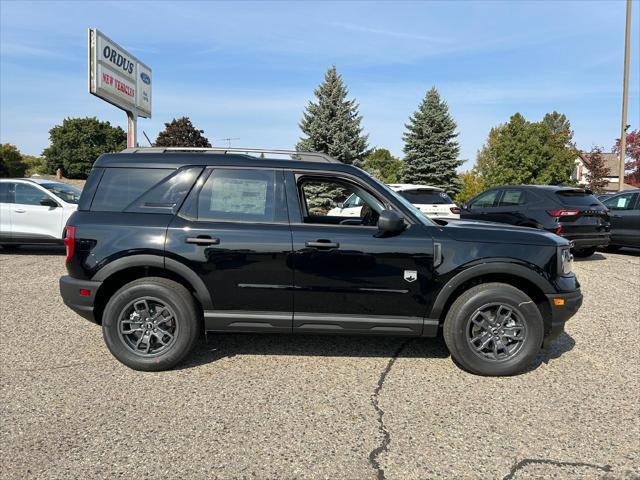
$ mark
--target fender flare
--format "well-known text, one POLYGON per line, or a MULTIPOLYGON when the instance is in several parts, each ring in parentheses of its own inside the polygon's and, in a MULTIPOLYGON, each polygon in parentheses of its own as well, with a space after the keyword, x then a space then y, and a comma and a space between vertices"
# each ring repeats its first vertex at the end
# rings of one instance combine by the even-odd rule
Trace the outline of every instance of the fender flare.
POLYGON ((96 273, 91 280, 96 281, 103 282, 113 275, 125 269, 136 267, 154 267, 169 271, 183 278, 188 281, 195 291, 195 295, 200 302, 204 310, 213 309, 213 303, 207 287, 197 274, 184 264, 175 260, 158 255, 146 254, 138 254, 120 258, 112 262, 105 266, 96 273))
POLYGON ((518 264, 502 262, 490 262, 473 266, 466 269, 457 274, 446 283, 440 290, 437 295, 429 316, 431 318, 440 318, 440 317, 447 302, 455 290, 464 283, 476 277, 489 274, 506 274, 518 277, 534 285, 538 288, 545 294, 551 294, 556 292, 553 286, 543 277, 530 268, 518 264))

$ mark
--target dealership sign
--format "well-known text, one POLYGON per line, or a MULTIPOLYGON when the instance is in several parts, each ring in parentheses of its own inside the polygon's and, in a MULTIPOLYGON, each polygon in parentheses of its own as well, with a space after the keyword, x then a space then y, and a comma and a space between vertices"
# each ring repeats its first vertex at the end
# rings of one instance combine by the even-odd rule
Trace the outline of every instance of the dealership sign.
POLYGON ((152 85, 152 73, 150 68, 96 29, 89 29, 89 92, 126 111, 133 116, 151 117, 152 85))

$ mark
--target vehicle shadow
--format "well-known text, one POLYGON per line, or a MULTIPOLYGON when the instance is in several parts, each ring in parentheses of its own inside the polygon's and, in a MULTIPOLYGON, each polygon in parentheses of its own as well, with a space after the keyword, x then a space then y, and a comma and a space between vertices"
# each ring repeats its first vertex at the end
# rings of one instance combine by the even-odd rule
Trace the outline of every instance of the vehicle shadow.
POLYGON ((567 333, 563 332, 550 346, 545 349, 541 350, 534 361, 523 373, 527 373, 536 369, 542 364, 547 364, 560 357, 565 353, 572 350, 577 342, 567 333))
POLYGON ((0 255, 65 255, 65 247, 61 245, 27 245, 23 246, 19 246, 11 248, 0 247, 0 255))
POLYGON ((187 361, 175 368, 186 369, 210 363, 225 358, 231 358, 237 355, 257 355, 343 357, 369 357, 392 358, 396 355, 399 349, 403 346, 398 356, 402 358, 445 358, 449 356, 449 352, 441 336, 433 338, 415 337, 387 337, 308 335, 248 334, 208 334, 198 345, 187 361))
POLYGON ((597 252, 592 255, 588 257, 575 257, 574 255, 574 262, 578 263, 605 260, 608 258, 606 256, 599 252, 597 252))

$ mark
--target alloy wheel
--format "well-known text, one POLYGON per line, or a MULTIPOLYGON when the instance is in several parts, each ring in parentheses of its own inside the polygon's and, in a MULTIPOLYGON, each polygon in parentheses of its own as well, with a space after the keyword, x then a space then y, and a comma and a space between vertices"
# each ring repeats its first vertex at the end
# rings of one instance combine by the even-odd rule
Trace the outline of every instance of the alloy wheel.
POLYGON ((503 361, 513 358, 521 349, 525 341, 527 333, 527 327, 522 314, 514 307, 501 303, 490 303, 479 308, 470 316, 466 328, 466 335, 467 341, 474 353, 484 359, 492 361, 503 361))

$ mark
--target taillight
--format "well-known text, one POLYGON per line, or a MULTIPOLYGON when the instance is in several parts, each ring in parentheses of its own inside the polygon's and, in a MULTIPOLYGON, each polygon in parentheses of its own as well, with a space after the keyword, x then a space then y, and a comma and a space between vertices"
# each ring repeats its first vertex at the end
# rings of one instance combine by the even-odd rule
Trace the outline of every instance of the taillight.
POLYGON ((460 208, 456 207, 450 207, 450 209, 451 213, 456 214, 460 214, 460 208))
POLYGON ((65 264, 68 264, 74 254, 75 244, 75 226, 66 226, 65 231, 64 244, 66 248, 66 257, 65 264))
POLYGON ((571 209, 572 210, 564 209, 559 209, 557 210, 547 210, 547 212, 550 216, 557 217, 571 216, 575 216, 579 215, 580 211, 579 210, 571 209))
POLYGON ((562 225, 561 225, 557 227, 555 231, 555 234, 560 235, 562 231, 562 225))

